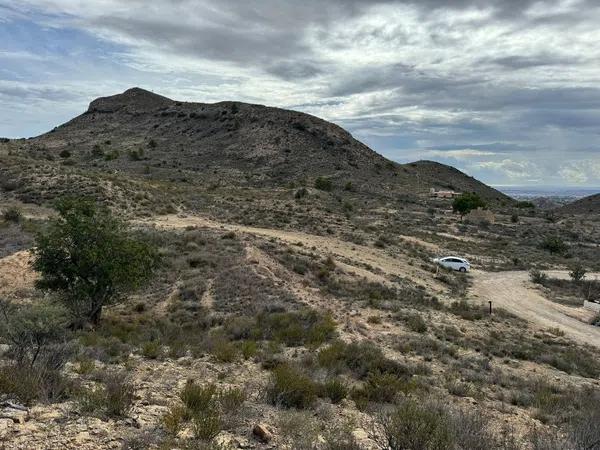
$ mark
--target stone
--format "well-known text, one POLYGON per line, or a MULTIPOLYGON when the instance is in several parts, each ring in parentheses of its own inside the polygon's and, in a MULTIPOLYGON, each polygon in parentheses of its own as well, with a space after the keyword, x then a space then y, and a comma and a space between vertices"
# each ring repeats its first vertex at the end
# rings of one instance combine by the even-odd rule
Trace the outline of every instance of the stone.
POLYGON ((20 424, 24 423, 27 419, 29 414, 27 410, 16 409, 11 407, 7 407, 0 410, 0 419, 11 419, 14 423, 18 423, 20 424))
POLYGON ((272 433, 271 433, 266 425, 261 423, 257 423, 259 424, 254 425, 252 432, 253 436, 259 440, 264 443, 267 443, 271 441, 273 437, 272 433))
POLYGON ((1 438, 5 437, 12 428, 14 424, 14 422, 10 419, 0 419, 0 438, 1 438))
POLYGON ((90 441, 92 438, 89 432, 85 431, 83 431, 79 433, 74 437, 74 442, 78 444, 81 444, 90 441))

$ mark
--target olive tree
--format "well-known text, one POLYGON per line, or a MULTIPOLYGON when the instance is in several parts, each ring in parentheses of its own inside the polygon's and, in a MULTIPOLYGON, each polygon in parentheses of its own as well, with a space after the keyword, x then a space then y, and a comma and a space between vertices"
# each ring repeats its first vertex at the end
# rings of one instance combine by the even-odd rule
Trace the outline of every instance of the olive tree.
POLYGON ((482 200, 478 194, 474 193, 464 193, 454 199, 453 204, 453 210, 461 214, 462 216, 477 208, 486 208, 486 203, 482 200))
POLYGON ((157 263, 157 252, 151 245, 134 235, 127 223, 112 215, 108 209, 99 207, 93 202, 77 199, 61 200, 56 207, 60 216, 51 220, 49 226, 36 237, 36 246, 34 250, 34 268, 42 275, 37 282, 37 288, 58 293, 59 297, 74 314, 77 321, 88 321, 94 324, 99 323, 103 306, 120 301, 128 291, 136 288, 150 276, 157 263))

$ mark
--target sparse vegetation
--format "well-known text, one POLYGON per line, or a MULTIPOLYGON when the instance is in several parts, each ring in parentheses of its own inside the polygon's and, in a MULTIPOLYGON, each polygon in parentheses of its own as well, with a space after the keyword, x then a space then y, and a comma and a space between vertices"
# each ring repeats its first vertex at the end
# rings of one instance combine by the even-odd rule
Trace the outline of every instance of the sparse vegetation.
POLYGON ((532 282, 538 284, 543 284, 547 281, 548 277, 546 274, 537 269, 532 269, 529 274, 532 282))
POLYGON ((18 208, 14 207, 10 207, 3 211, 2 215, 2 219, 7 222, 18 223, 20 223, 23 219, 23 215, 22 211, 18 208))
POLYGON ((63 377, 61 370, 73 354, 73 348, 69 341, 69 333, 67 326, 69 318, 64 309, 59 306, 44 302, 38 304, 16 306, 3 301, 0 305, 0 336, 9 346, 9 353, 12 363, 0 368, 0 392, 13 395, 28 404, 35 400, 53 401, 62 398, 66 393, 68 383, 63 377))
POLYGON ((569 275, 572 280, 576 282, 583 280, 587 272, 586 268, 579 262, 577 262, 571 265, 569 275))
POLYGON ((281 364, 272 371, 270 382, 266 393, 267 399, 271 404, 288 408, 293 408, 304 409, 312 406, 317 397, 318 388, 315 382, 307 375, 303 373, 297 368, 288 364, 281 364))
POLYGON ((7 446, 45 442, 50 448, 71 445, 109 447, 121 438, 124 448, 224 449, 232 444, 319 450, 357 450, 364 447, 398 448, 531 449, 587 448, 594 444, 598 399, 599 351, 573 341, 568 324, 533 326, 495 305, 491 314, 482 282, 515 275, 515 292, 537 289, 536 294, 572 306, 600 298, 600 287, 592 274, 597 271, 598 221, 588 215, 565 215, 510 199, 436 163, 390 164, 319 121, 291 113, 280 130, 279 112, 247 105, 190 105, 144 97, 152 106, 151 116, 136 108, 85 116, 76 139, 69 139, 70 123, 39 139, 11 141, 0 147, 1 211, 13 208, 26 213, 27 219, 0 221, 0 295, 7 298, 0 336, 0 398, 31 407, 25 434, 15 422, 4 438, 7 446), (479 200, 468 207, 490 206, 490 218, 478 223, 446 213, 452 200, 425 196, 427 184, 457 191, 474 191, 479 200), (468 256, 476 270, 467 275, 437 269, 430 261, 441 252, 468 256), (52 239, 41 274, 31 273, 26 262, 36 234, 52 239), (59 207, 59 216, 48 208, 68 192, 89 196, 93 206, 59 207), (93 286, 110 294, 95 319, 91 306, 98 298, 93 286), (124 136, 112 116, 132 122, 124 136), (558 251, 542 244, 546 237, 561 239, 558 251), (566 267, 573 277, 552 278, 552 271, 566 267), (246 130, 241 158, 237 130, 246 130), (531 267, 536 286, 522 282, 531 267), (262 157, 268 149, 277 149, 277 158, 262 157), (255 443, 249 431, 261 424, 255 443), (33 284, 39 275, 44 293, 33 284))
POLYGON ((114 417, 123 417, 127 415, 133 405, 134 388, 126 374, 120 371, 110 371, 100 374, 100 384, 93 389, 82 388, 77 397, 80 409, 83 413, 87 414, 114 417))

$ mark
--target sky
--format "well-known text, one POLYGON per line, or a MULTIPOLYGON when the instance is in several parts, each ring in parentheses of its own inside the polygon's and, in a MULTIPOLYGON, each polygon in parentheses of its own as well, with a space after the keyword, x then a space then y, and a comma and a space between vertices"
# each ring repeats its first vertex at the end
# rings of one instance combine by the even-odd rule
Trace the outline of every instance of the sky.
POLYGON ((204 102, 235 100, 300 110, 338 123, 376 151, 399 163, 427 159, 452 165, 485 182, 496 185, 600 186, 600 0, 70 0, 0 0, 0 137, 33 137, 85 111, 91 100, 138 86, 178 100, 204 102))

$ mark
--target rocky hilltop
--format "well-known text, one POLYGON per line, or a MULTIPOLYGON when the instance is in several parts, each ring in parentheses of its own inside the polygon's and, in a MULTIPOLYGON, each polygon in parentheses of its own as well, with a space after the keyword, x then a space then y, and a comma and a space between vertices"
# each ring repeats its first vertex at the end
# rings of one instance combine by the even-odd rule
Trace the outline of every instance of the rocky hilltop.
POLYGON ((505 195, 451 167, 427 161, 401 165, 387 159, 359 141, 341 127, 305 113, 239 102, 224 102, 209 104, 175 101, 139 88, 132 88, 121 94, 95 99, 83 114, 45 134, 21 143, 22 150, 30 157, 45 159, 67 159, 71 165, 149 175, 158 179, 211 182, 234 185, 279 187, 309 183, 317 177, 329 177, 339 189, 350 183, 362 193, 389 195, 425 195, 431 187, 476 192, 489 200, 509 201, 505 195))

